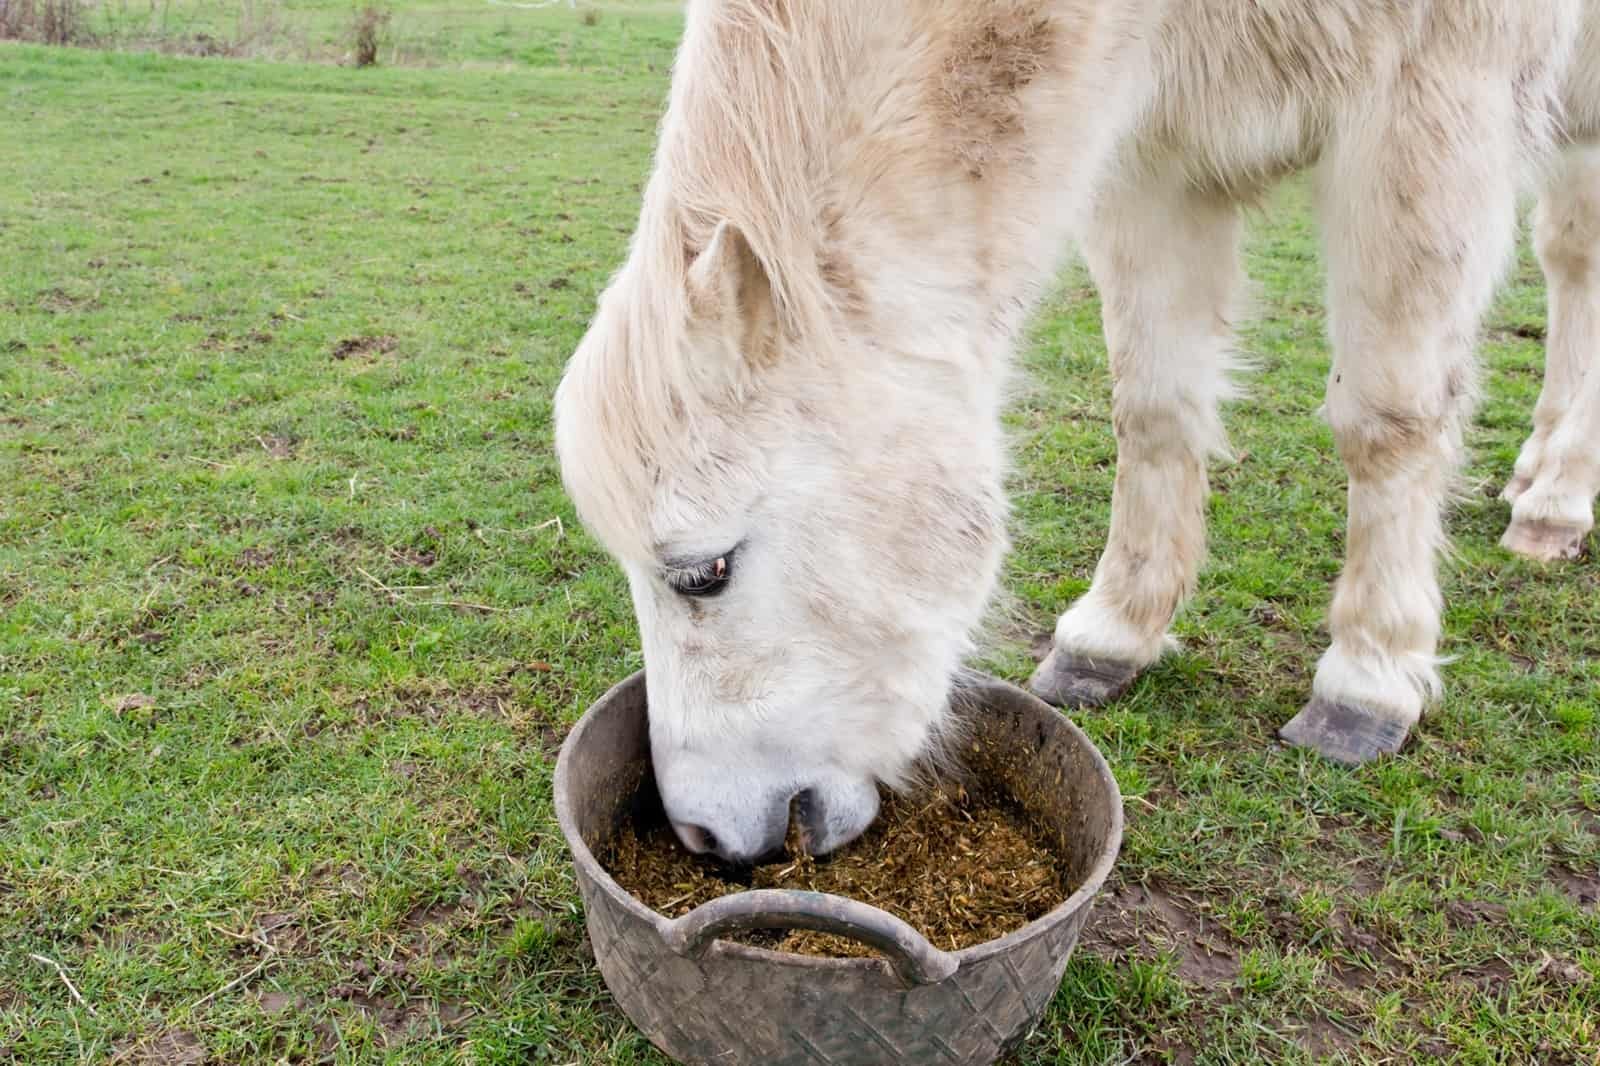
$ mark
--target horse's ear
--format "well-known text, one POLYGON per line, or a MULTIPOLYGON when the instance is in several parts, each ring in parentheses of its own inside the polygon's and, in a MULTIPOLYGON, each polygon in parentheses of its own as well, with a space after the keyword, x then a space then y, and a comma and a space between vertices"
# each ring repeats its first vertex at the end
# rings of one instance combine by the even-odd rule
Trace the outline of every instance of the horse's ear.
POLYGON ((751 365, 760 367, 772 361, 776 352, 777 316, 770 279, 766 269, 737 225, 725 220, 718 225, 709 243, 690 265, 687 280, 690 310, 695 326, 713 334, 730 347, 734 356, 751 365))

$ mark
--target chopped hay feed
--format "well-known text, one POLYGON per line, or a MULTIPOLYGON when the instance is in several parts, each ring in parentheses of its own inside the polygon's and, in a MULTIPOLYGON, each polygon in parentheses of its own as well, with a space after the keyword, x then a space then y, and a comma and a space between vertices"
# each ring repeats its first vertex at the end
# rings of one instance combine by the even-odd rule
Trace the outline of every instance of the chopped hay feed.
MULTIPOLYGON (((652 909, 670 917, 680 916, 712 898, 753 888, 779 888, 827 892, 872 904, 908 922, 939 948, 955 951, 1003 936, 1044 915, 1071 894, 1063 863, 1055 851, 1055 834, 1044 831, 1007 796, 953 787, 911 798, 886 794, 879 819, 863 836, 834 855, 818 860, 798 850, 793 832, 786 860, 739 871, 684 849, 666 824, 621 825, 598 857, 622 887, 652 909)), ((782 951, 829 957, 872 956, 874 949, 844 937, 805 930, 745 933, 738 940, 782 951)))

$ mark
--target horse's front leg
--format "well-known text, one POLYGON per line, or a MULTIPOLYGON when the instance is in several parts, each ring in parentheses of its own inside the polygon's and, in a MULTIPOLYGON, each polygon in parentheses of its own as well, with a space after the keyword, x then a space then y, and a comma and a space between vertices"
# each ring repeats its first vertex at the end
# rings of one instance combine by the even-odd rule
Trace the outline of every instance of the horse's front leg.
POLYGON ((1280 731, 1284 739, 1351 766, 1399 749, 1440 685, 1437 669, 1442 600, 1435 560, 1445 540, 1442 516, 1462 452, 1462 434, 1474 391, 1474 338, 1514 243, 1517 146, 1511 89, 1466 70, 1418 71, 1388 91, 1384 124, 1372 122, 1372 109, 1362 109, 1333 138, 1318 174, 1329 277, 1329 321, 1334 353, 1324 408, 1349 479, 1346 560, 1328 613, 1332 644, 1318 664, 1311 702, 1280 731))
POLYGON ((1052 650, 1031 679, 1031 689, 1060 706, 1096 706, 1118 697, 1163 652, 1173 615, 1192 589, 1204 551, 1208 456, 1227 449, 1218 405, 1228 395, 1235 311, 1244 284, 1238 256, 1239 212, 1232 200, 1199 194, 1173 180, 1115 183, 1102 195, 1085 238, 1085 254, 1103 302, 1103 322, 1113 378, 1113 418, 1118 454, 1108 541, 1089 591, 1057 620, 1052 650))
POLYGON ((1600 149, 1589 147, 1569 152, 1543 196, 1535 219, 1535 244, 1546 279, 1549 306, 1545 382, 1534 413, 1534 430, 1517 459, 1514 477, 1501 495, 1513 504, 1512 521, 1501 542, 1507 549, 1543 562, 1577 556, 1593 523, 1592 502, 1600 487, 1600 149))

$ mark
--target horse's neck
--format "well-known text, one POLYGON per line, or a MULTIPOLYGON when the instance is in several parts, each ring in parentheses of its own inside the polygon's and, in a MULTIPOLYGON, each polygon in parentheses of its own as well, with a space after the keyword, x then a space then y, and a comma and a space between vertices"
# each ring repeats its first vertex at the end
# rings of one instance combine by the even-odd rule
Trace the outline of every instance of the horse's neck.
POLYGON ((1038 296, 1053 279, 1091 198, 1091 186, 1134 121, 1149 92, 1142 42, 1115 27, 1147 19, 1161 0, 1051 0, 1039 4, 951 5, 943 40, 912 36, 933 53, 950 57, 931 69, 923 52, 897 53, 891 45, 861 66, 862 85, 840 87, 833 159, 822 201, 848 205, 831 229, 841 275, 856 280, 876 331, 924 352, 990 358, 1013 340, 1038 296), (1109 11, 1100 30, 1071 41, 1058 23, 1037 42, 1010 26, 989 25, 1010 9, 1032 18, 1040 9, 1096 5, 1109 11), (985 43, 978 49, 962 36, 975 34, 985 43))
POLYGON ((817 0, 795 33, 770 36, 747 21, 692 14, 662 149, 675 205, 703 228, 728 215, 753 228, 754 244, 791 295, 830 289, 838 305, 867 320, 860 331, 914 354, 949 360, 987 359, 1010 341, 1062 256, 1095 171, 1130 118, 1138 67, 1135 26, 1162 0, 1014 0, 976 5, 960 0, 830 6, 817 0))
POLYGON ((1005 358, 1042 290, 1051 282, 1070 244, 1075 221, 1072 209, 1083 201, 1082 189, 1037 181, 1022 173, 990 173, 978 179, 955 167, 932 172, 920 189, 917 180, 886 184, 841 226, 839 259, 873 335, 889 339, 901 350, 990 366, 1005 358))

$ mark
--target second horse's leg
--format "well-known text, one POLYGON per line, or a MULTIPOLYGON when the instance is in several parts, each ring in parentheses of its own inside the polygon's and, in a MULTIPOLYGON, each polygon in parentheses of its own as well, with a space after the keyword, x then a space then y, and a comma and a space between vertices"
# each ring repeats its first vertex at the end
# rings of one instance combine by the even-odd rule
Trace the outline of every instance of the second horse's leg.
POLYGON ((1549 305, 1545 381, 1534 415, 1534 430, 1518 458, 1515 474, 1502 496, 1513 504, 1513 519, 1501 542, 1506 548, 1527 557, 1545 561, 1576 557, 1593 522, 1592 502, 1600 487, 1600 151, 1592 147, 1570 151, 1541 200, 1535 223, 1535 243, 1546 279, 1549 305))

